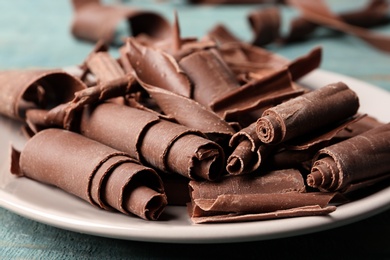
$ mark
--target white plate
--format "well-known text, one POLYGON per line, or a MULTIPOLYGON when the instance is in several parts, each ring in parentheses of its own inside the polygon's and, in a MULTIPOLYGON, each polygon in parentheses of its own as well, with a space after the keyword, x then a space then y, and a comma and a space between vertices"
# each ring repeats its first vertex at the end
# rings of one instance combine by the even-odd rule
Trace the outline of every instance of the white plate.
MULTIPOLYGON (((187 243, 203 243, 234 242, 270 239, 298 235, 327 229, 351 223, 366 218, 390 208, 390 187, 364 198, 341 206, 334 212, 327 216, 302 217, 273 220, 238 223, 216 224, 192 224, 184 207, 167 207, 166 213, 161 220, 155 222, 147 221, 134 217, 108 212, 94 208, 87 203, 56 188, 41 184, 25 178, 16 178, 9 173, 9 155, 7 147, 11 140, 16 146, 23 147, 24 139, 18 130, 19 124, 0 116, 0 144, 2 148, 0 154, 1 167, 0 172, 0 206, 28 218, 50 225, 73 231, 107 237, 143 241, 187 243)), ((344 76, 324 71, 318 70, 307 76, 302 82, 313 87, 320 87, 333 82, 342 81, 346 83, 359 94, 361 102, 361 111, 372 115, 385 122, 390 121, 390 114, 384 111, 389 111, 390 93, 363 82, 344 76)))

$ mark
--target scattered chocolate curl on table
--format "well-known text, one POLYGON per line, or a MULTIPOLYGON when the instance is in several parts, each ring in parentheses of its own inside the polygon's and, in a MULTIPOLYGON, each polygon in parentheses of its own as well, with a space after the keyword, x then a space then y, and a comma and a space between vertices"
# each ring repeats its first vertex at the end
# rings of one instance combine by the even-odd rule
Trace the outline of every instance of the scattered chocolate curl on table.
POLYGON ((157 220, 167 204, 162 181, 156 172, 152 169, 142 165, 127 154, 114 149, 75 133, 58 129, 48 129, 40 132, 29 140, 20 154, 14 149, 13 153, 12 172, 19 176, 24 176, 48 184, 56 186, 61 189, 77 196, 95 206, 107 210, 116 210, 126 214, 134 214, 144 219, 151 220, 157 220))
POLYGON ((78 38, 96 43, 101 40, 108 44, 115 44, 116 32, 118 26, 121 21, 128 21, 130 31, 124 36, 130 36, 145 35, 157 41, 163 41, 169 36, 172 29, 168 21, 158 14, 151 11, 139 10, 122 5, 107 5, 101 4, 99 0, 72 0, 74 11, 74 17, 71 30, 73 35, 78 38))
POLYGON ((311 172, 307 178, 308 185, 326 191, 344 191, 353 189, 360 186, 364 186, 368 183, 375 182, 384 178, 389 178, 390 166, 388 159, 390 155, 390 123, 374 128, 354 137, 325 148, 321 149, 315 157, 313 166, 311 172))

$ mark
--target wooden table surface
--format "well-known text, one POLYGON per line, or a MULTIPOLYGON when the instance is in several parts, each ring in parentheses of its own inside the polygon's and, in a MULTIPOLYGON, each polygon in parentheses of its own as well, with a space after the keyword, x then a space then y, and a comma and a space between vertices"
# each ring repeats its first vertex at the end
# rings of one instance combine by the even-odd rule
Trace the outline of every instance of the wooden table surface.
MULTIPOLYGON (((60 229, 24 218, 0 207, 0 259, 151 259, 168 258, 184 259, 237 258, 245 254, 246 258, 261 259, 299 258, 304 259, 390 259, 390 210, 355 223, 325 231, 305 235, 262 241, 222 244, 175 244, 139 242, 98 237, 60 229)), ((72 20, 72 12, 70 1, 64 0, 52 1, 48 0, 0 1, 0 69, 43 67, 61 67, 79 64, 92 48, 91 44, 75 40, 70 33, 70 24, 72 20)), ((350 76, 390 91, 390 53, 384 53, 374 49, 359 39, 349 35, 330 33, 320 37, 314 38, 302 43, 285 46, 268 46, 271 50, 289 58, 294 58, 307 52, 313 47, 321 45, 324 51, 324 56, 321 68, 327 70, 350 76)), ((209 29, 218 22, 224 23, 235 33, 244 40, 250 40, 252 36, 245 17, 248 12, 257 6, 205 6, 199 7, 189 6, 178 1, 169 2, 159 1, 129 1, 125 4, 158 11, 172 21, 174 9, 178 10, 183 36, 202 36, 209 29)), ((335 10, 350 7, 351 1, 329 1, 335 10)), ((381 33, 390 35, 390 25, 374 28, 381 33)))

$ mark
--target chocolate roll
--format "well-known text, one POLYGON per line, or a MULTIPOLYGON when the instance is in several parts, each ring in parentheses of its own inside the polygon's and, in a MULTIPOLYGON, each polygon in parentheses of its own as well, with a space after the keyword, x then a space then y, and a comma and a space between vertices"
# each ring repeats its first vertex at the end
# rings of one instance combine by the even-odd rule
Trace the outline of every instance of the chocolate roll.
POLYGON ((161 179, 153 169, 141 165, 127 154, 119 151, 75 133, 58 129, 49 129, 39 132, 28 141, 20 155, 19 160, 13 163, 13 173, 18 175, 27 177, 43 183, 53 185, 67 192, 77 196, 95 206, 109 210, 116 210, 126 214, 134 214, 144 219, 151 220, 156 220, 165 208, 167 201, 161 179))
POLYGON ((258 169, 262 161, 269 153, 276 148, 273 146, 268 146, 264 145, 259 139, 256 133, 256 124, 254 123, 234 134, 230 140, 229 145, 234 148, 233 152, 230 155, 227 160, 227 164, 226 169, 229 174, 234 175, 239 175, 243 174, 250 173, 258 169))
POLYGON ((75 92, 86 88, 86 85, 76 78, 61 70, 36 70, 31 69, 27 70, 8 70, 0 72, 0 113, 13 119, 24 120, 28 110, 40 108, 41 109, 49 109, 55 106, 72 100, 75 92))
POLYGON ((218 144, 208 139, 200 132, 175 123, 160 119, 156 114, 134 108, 119 105, 111 103, 103 103, 96 107, 85 110, 81 119, 80 130, 81 134, 122 151, 129 153, 132 157, 165 172, 171 172, 178 173, 188 178, 199 178, 211 180, 218 178, 221 174, 224 163, 224 152, 218 144))
POLYGON ((347 190, 349 186, 355 183, 367 181, 386 175, 389 177, 390 167, 389 161, 390 151, 390 123, 374 128, 354 137, 325 148, 321 149, 315 157, 311 172, 307 177, 307 182, 309 186, 317 188, 327 191, 342 191, 347 190))
POLYGON ((218 182, 202 182, 190 181, 191 197, 191 204, 188 205, 191 219, 195 223, 223 222, 246 221, 273 218, 312 215, 327 214, 335 210, 335 206, 328 206, 329 202, 333 198, 335 194, 316 193, 306 193, 304 181, 300 172, 293 169, 286 169, 282 170, 268 172, 261 175, 250 175, 232 176, 226 177, 218 182))
POLYGON ((264 111, 263 115, 257 120, 256 132, 260 140, 265 143, 277 144, 311 132, 333 123, 336 123, 355 115, 359 107, 359 101, 357 95, 342 82, 338 82, 307 93, 264 111))

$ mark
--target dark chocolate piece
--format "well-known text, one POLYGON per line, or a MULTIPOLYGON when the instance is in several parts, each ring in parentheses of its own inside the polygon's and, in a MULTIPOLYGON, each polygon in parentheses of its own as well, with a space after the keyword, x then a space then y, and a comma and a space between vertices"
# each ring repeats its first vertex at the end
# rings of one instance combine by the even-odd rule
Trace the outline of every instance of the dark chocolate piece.
POLYGON ((359 107, 359 100, 355 93, 342 82, 328 85, 285 102, 272 108, 266 110, 258 120, 256 130, 260 140, 265 143, 269 143, 276 144, 311 132, 312 131, 333 123, 344 120, 356 114, 359 107))
POLYGON ((167 203, 162 182, 159 176, 153 169, 140 165, 136 160, 132 159, 126 154, 75 133, 58 129, 48 129, 40 132, 29 140, 20 155, 18 172, 14 167, 13 172, 20 176, 24 176, 45 183, 56 186, 87 201, 91 204, 107 210, 114 209, 126 214, 131 213, 148 220, 157 220, 167 203))
POLYGON ((347 188, 351 184, 358 182, 373 179, 390 172, 389 155, 390 157, 390 123, 374 128, 354 137, 325 148, 321 149, 315 157, 313 166, 311 172, 306 179, 309 186, 318 188, 322 190, 331 191, 341 191, 347 188))

